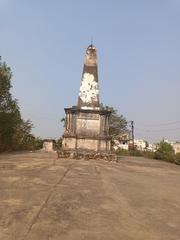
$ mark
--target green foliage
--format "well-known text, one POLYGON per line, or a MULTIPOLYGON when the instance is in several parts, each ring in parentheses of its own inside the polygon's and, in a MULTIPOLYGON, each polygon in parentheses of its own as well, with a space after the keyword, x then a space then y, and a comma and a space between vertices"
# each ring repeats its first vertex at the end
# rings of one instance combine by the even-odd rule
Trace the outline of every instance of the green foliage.
POLYGON ((55 150, 60 150, 62 147, 62 137, 60 137, 56 142, 55 147, 54 145, 55 150))
POLYGON ((21 116, 17 100, 13 98, 10 91, 12 86, 11 84, 11 80, 12 74, 11 70, 7 65, 6 63, 2 62, 0 57, 0 152, 4 151, 19 150, 32 150, 39 146, 36 141, 35 137, 31 134, 31 130, 33 126, 30 120, 24 121, 21 117, 21 116))
POLYGON ((175 163, 178 165, 180 165, 180 153, 174 154, 174 150, 172 146, 168 143, 163 140, 157 144, 157 148, 156 152, 146 151, 148 150, 142 151, 136 149, 132 150, 124 150, 119 148, 116 150, 116 154, 122 156, 120 155, 128 156, 126 155, 133 156, 144 157, 146 158, 157 159, 169 162, 175 163))
POLYGON ((38 137, 34 139, 34 150, 42 149, 43 147, 43 140, 39 137, 38 137))
POLYGON ((157 144, 157 149, 155 153, 154 154, 154 158, 157 159, 166 161, 170 162, 174 162, 175 158, 175 156, 173 148, 171 145, 163 140, 157 144))
POLYGON ((12 73, 10 68, 4 62, 2 63, 0 57, 0 111, 11 112, 12 112, 12 104, 13 102, 12 97, 10 91, 11 85, 11 81, 12 73))
POLYGON ((127 150, 119 148, 116 150, 116 154, 122 156, 134 156, 141 157, 150 158, 154 158, 154 153, 150 151, 141 151, 136 149, 132 150, 127 150))
POLYGON ((153 159, 154 157, 154 152, 146 150, 147 151, 143 151, 143 157, 153 159))
POLYGON ((121 156, 125 156, 130 155, 128 150, 123 149, 119 148, 114 152, 118 155, 121 156))
POLYGON ((102 104, 102 108, 106 109, 107 110, 111 111, 111 113, 109 121, 109 131, 110 135, 112 138, 112 140, 116 138, 121 134, 123 134, 127 132, 127 121, 123 115, 119 115, 117 111, 117 110, 112 107, 106 106, 104 107, 102 104))
POLYGON ((62 120, 60 120, 63 125, 64 128, 66 125, 66 118, 64 117, 62 118, 60 119, 62 120))
POLYGON ((13 136, 13 143, 14 143, 12 147, 13 150, 29 149, 32 150, 32 148, 28 145, 32 145, 32 144, 34 141, 34 137, 35 136, 31 135, 32 123, 28 120, 29 121, 25 121, 21 119, 19 123, 16 127, 16 130, 13 136))
POLYGON ((110 129, 109 127, 110 134, 111 136, 116 137, 121 134, 125 133, 127 130, 127 122, 124 116, 122 115, 118 115, 118 114, 117 110, 116 110, 112 108, 108 109, 111 110, 110 123, 109 121, 110 126, 109 124, 110 129))
POLYGON ((144 152, 134 148, 135 149, 130 149, 129 151, 129 155, 132 156, 143 157, 144 156, 144 152))
POLYGON ((18 107, 17 100, 13 98, 10 92, 11 86, 11 80, 12 74, 11 69, 5 64, 7 63, 2 63, 0 58, 0 151, 8 150, 12 147, 13 143, 13 137, 16 131, 17 124, 18 125, 21 121, 20 112, 18 107))

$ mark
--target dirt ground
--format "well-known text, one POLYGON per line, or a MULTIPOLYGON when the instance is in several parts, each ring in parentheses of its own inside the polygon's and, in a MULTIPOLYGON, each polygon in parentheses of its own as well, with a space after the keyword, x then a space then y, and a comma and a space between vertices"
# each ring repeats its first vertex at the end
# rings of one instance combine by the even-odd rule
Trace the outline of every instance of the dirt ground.
POLYGON ((131 157, 123 157, 116 163, 114 162, 60 159, 55 162, 56 157, 56 153, 42 153, 28 153, 0 155, 0 240, 116 240, 180 240, 180 167, 175 165, 155 160, 131 157))

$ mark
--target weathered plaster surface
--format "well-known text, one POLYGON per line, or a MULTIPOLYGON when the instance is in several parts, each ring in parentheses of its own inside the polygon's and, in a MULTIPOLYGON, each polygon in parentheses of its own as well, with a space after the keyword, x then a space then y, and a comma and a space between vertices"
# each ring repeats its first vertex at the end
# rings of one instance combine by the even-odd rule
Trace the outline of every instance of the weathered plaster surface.
POLYGON ((98 101, 98 96, 99 92, 98 88, 98 84, 95 80, 94 75, 89 73, 84 73, 83 76, 81 84, 79 96, 84 103, 91 103, 93 101, 98 101))
POLYGON ((100 122, 97 118, 97 120, 89 119, 77 119, 77 128, 76 130, 77 134, 83 134, 85 136, 97 135, 100 134, 100 122))
POLYGON ((86 106, 82 106, 81 109, 84 109, 87 110, 85 109, 90 110, 99 110, 101 108, 99 107, 92 107, 86 106))

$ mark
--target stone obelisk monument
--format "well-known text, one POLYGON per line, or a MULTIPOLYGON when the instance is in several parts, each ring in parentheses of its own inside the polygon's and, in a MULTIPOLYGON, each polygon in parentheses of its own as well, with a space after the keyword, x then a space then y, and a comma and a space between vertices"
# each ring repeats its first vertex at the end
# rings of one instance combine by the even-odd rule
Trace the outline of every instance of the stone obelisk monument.
POLYGON ((83 71, 77 105, 70 108, 65 108, 66 117, 65 126, 65 131, 63 135, 63 143, 62 150, 68 152, 95 152, 93 153, 102 152, 106 153, 110 152, 111 146, 110 142, 109 129, 109 117, 111 112, 107 110, 100 107, 99 94, 98 72, 97 59, 97 51, 94 45, 91 44, 86 50, 83 71))

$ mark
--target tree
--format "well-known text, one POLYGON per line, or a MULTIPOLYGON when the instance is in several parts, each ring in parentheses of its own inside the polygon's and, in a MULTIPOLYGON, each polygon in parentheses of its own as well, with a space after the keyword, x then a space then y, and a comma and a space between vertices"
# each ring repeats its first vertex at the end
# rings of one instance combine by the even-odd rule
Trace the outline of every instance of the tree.
POLYGON ((61 120, 60 120, 63 125, 64 129, 66 125, 66 117, 62 117, 61 120))
POLYGON ((63 140, 61 136, 56 142, 56 149, 58 150, 62 148, 62 140, 63 140))
POLYGON ((35 150, 43 148, 43 141, 40 137, 36 137, 34 140, 34 149, 37 149, 35 150))
POLYGON ((31 121, 30 120, 24 121, 21 117, 20 111, 17 100, 13 98, 10 91, 12 86, 11 83, 12 73, 10 67, 8 67, 6 63, 1 61, 1 57, 0 60, 0 151, 13 150, 17 150, 34 149, 36 146, 36 141, 35 137, 31 134, 31 131, 33 126, 31 121))
POLYGON ((13 144, 12 149, 15 150, 22 150, 20 149, 29 150, 33 150, 35 142, 35 138, 31 133, 31 132, 33 125, 31 121, 30 120, 24 121, 22 118, 18 125, 17 123, 15 134, 14 132, 13 139, 13 144))
POLYGON ((111 113, 109 121, 109 134, 111 135, 112 139, 117 138, 121 135, 127 133, 128 131, 127 125, 127 121, 123 115, 119 115, 117 111, 117 110, 112 107, 105 106, 107 107, 104 108, 108 110, 112 112, 111 113))
POLYGON ((12 74, 11 70, 7 65, 5 62, 1 62, 1 57, 0 60, 0 151, 7 150, 12 146, 13 142, 13 136, 16 130, 17 125, 21 122, 21 118, 19 108, 17 102, 17 100, 13 98, 10 92, 11 87, 11 80, 12 74))
POLYGON ((157 150, 155 152, 155 156, 154 154, 155 159, 164 160, 170 162, 174 162, 174 158, 175 156, 173 146, 172 148, 171 144, 168 143, 163 140, 161 141, 157 144, 157 150))

